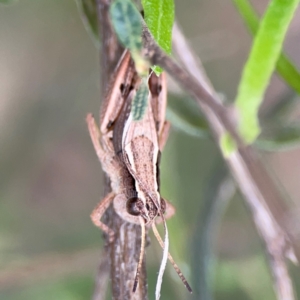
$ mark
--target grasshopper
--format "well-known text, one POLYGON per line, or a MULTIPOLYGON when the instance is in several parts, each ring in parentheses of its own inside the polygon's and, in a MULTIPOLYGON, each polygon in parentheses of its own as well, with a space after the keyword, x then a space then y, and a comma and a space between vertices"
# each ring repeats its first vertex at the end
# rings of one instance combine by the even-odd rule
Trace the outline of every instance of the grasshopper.
POLYGON ((110 243, 114 238, 114 232, 103 223, 100 220, 109 205, 113 202, 116 211, 122 218, 131 223, 140 224, 139 218, 131 214, 127 213, 126 204, 127 200, 135 197, 136 193, 134 189, 134 179, 115 153, 112 141, 112 127, 118 116, 122 107, 122 103, 127 96, 133 80, 135 76, 134 66, 130 56, 129 52, 125 52, 121 58, 114 73, 106 96, 103 102, 100 117, 100 130, 98 127, 92 115, 88 114, 86 119, 92 142, 103 169, 110 179, 112 192, 105 196, 94 209, 91 215, 92 222, 107 234, 108 234, 110 243))
MULTIPOLYGON (((168 252, 168 236, 165 219, 174 214, 174 208, 159 195, 159 165, 160 153, 164 146, 169 128, 169 123, 165 121, 166 99, 166 82, 164 73, 159 78, 153 73, 149 75, 148 102, 140 120, 133 120, 132 111, 134 100, 139 88, 142 84, 141 79, 136 72, 129 52, 125 51, 115 71, 101 110, 99 130, 91 114, 86 117, 90 134, 95 150, 104 170, 110 179, 112 191, 99 203, 90 216, 94 224, 108 234, 111 242, 114 237, 114 232, 99 220, 112 202, 116 212, 126 221, 142 225, 142 241, 140 257, 133 287, 134 292, 137 287, 139 274, 144 251, 145 239, 145 226, 152 225, 153 231, 164 251, 163 261, 161 265, 159 276, 160 285, 167 258, 169 258, 179 276, 191 293, 191 288, 168 252), (163 221, 165 230, 165 244, 161 239, 155 225, 156 216, 158 221, 163 221)), ((156 298, 159 299, 158 291, 156 298)))

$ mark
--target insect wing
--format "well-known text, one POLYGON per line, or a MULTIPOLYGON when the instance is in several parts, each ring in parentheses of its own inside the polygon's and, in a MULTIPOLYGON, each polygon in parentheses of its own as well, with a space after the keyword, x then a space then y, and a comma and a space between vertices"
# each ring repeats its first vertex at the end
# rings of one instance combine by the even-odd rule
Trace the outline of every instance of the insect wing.
POLYGON ((149 88, 151 95, 151 103, 153 116, 155 121, 156 129, 159 137, 161 135, 165 120, 167 101, 167 88, 166 75, 164 72, 159 75, 161 76, 157 76, 153 71, 149 79, 149 88))
POLYGON ((102 104, 100 118, 100 130, 102 135, 107 133, 115 122, 121 110, 124 103, 124 99, 126 99, 132 87, 132 82, 136 76, 136 72, 133 61, 128 50, 125 50, 118 64, 110 82, 108 90, 102 104))

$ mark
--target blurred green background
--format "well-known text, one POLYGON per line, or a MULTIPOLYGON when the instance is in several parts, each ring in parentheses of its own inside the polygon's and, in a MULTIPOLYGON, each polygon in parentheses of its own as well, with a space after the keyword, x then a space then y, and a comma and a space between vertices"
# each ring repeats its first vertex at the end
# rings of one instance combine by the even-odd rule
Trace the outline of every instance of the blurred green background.
MULTIPOLYGON (((83 26, 74 0, 23 0, 9 6, 0 4, 0 300, 26 299, 58 299, 69 300, 90 299, 93 293, 94 279, 102 250, 102 233, 91 223, 89 215, 103 193, 102 186, 102 171, 95 154, 86 128, 85 117, 88 112, 98 113, 100 98, 99 54, 83 26)), ((162 299, 208 299, 275 299, 270 275, 267 265, 262 244, 257 234, 249 211, 238 193, 234 193, 230 199, 217 199, 217 192, 227 173, 215 144, 209 139, 196 139, 173 129, 162 157, 162 195, 173 202, 177 210, 175 217, 168 221, 170 232, 170 251, 194 288, 194 294, 189 296, 170 265, 164 277, 162 299), (209 282, 206 286, 205 273, 209 282)), ((178 0, 176 4, 176 16, 191 44, 202 59, 208 74, 217 90, 229 101, 234 98, 242 67, 251 44, 251 39, 231 1, 216 0, 212 1, 178 0)), ((279 153, 262 153, 265 162, 288 194, 293 207, 299 207, 300 150, 291 150, 279 153)), ((149 299, 154 299, 154 289, 162 251, 153 238, 147 250, 147 267, 149 279, 149 299)), ((300 14, 299 9, 287 35, 285 48, 296 64, 300 65, 300 14)), ((278 77, 274 76, 267 92, 264 110, 275 103, 295 96, 278 77)), ((290 265, 296 291, 300 294, 300 268, 290 265)), ((268 2, 256 0, 256 7, 261 13, 268 2)), ((299 109, 294 111, 294 117, 300 115, 299 109)), ((175 86, 170 82, 170 89, 174 92, 175 86)))

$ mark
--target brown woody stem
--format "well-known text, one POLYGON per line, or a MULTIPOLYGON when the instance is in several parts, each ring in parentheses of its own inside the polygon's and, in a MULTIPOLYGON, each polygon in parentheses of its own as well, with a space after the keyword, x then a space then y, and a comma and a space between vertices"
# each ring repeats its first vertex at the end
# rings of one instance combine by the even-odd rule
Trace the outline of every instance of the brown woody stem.
MULTIPOLYGON (((112 207, 110 207, 104 217, 108 226, 115 232, 115 238, 113 242, 106 247, 107 256, 110 264, 110 277, 112 288, 112 299, 119 300, 139 299, 143 300, 147 300, 147 284, 145 262, 144 258, 139 277, 139 284, 135 293, 131 292, 135 276, 137 261, 140 253, 141 237, 141 230, 140 226, 126 222, 118 216, 112 207)), ((100 56, 100 67, 102 76, 101 80, 102 94, 104 94, 114 69, 123 51, 113 31, 109 17, 109 7, 110 1, 106 0, 97 0, 97 11, 101 44, 102 44, 100 56)), ((95 300, 101 295, 101 291, 97 286, 98 278, 102 274, 98 274, 96 280, 96 286, 93 298, 95 300)), ((110 181, 105 177, 105 193, 110 192, 110 181)))

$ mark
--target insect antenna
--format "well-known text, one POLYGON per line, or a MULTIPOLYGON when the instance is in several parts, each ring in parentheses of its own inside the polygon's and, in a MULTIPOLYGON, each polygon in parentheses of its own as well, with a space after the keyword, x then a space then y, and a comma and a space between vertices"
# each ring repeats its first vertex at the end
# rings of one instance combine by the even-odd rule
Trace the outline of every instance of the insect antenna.
POLYGON ((143 218, 141 217, 140 217, 141 233, 141 247, 139 259, 137 267, 136 275, 135 276, 133 288, 133 292, 135 292, 137 288, 138 282, 139 277, 142 265, 145 249, 145 223, 143 218))
MULTIPOLYGON (((182 273, 180 269, 176 263, 175 262, 172 256, 168 252, 168 258, 170 262, 174 268, 176 272, 187 289, 190 293, 192 293, 192 289, 187 281, 185 277, 182 273)), ((164 243, 160 236, 159 232, 158 231, 154 222, 152 224, 152 228, 155 236, 159 243, 162 248, 165 249, 164 243)))
MULTIPOLYGON (((163 250, 163 257, 161 263, 157 281, 155 294, 156 296, 156 300, 159 300, 160 296, 160 292, 162 283, 162 280, 163 274, 165 270, 168 258, 168 254, 169 242, 168 232, 166 222, 164 217, 162 213, 161 212, 161 216, 162 216, 165 233, 165 240, 163 250)), ((154 223, 155 222, 151 223, 154 224, 154 223)), ((153 228, 153 225, 152 226, 153 228)), ((156 230, 156 227, 155 228, 156 230)))

